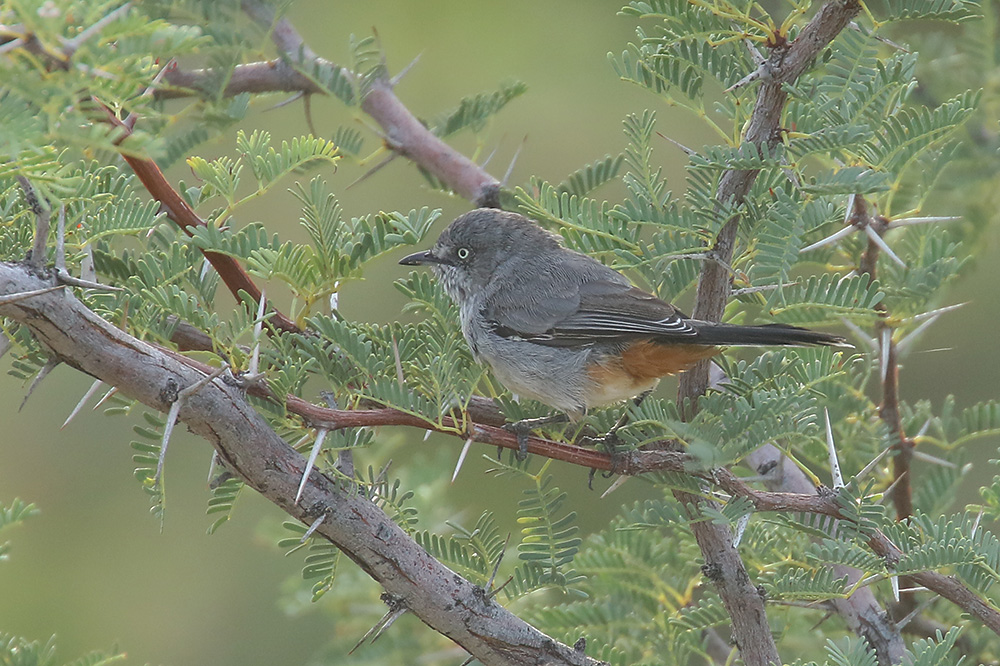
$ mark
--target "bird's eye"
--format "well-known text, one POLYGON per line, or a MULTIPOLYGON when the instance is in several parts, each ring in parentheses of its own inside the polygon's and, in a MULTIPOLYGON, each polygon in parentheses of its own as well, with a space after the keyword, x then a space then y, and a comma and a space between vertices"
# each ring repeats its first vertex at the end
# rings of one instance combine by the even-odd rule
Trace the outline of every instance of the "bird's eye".
POLYGON ((459 247, 456 253, 459 259, 464 260, 470 256, 471 252, 468 248, 464 247, 459 247))

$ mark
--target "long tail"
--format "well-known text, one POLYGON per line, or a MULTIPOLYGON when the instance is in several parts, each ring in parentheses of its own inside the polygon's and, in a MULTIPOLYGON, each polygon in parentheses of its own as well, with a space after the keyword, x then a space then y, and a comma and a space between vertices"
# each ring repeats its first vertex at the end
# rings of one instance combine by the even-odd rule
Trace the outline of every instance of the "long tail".
POLYGON ((698 335, 692 342, 699 344, 723 346, 826 346, 853 347, 843 337, 784 324, 773 324, 757 326, 744 326, 689 320, 689 323, 696 327, 698 335))

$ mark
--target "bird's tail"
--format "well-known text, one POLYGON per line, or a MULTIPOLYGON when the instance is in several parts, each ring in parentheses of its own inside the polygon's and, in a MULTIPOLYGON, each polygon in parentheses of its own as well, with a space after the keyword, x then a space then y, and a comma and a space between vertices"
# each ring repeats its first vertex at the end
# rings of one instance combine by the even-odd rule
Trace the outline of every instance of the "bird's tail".
POLYGON ((699 344, 723 346, 824 346, 853 347, 843 337, 784 324, 773 324, 757 326, 745 326, 688 320, 695 326, 699 334, 692 342, 699 344))

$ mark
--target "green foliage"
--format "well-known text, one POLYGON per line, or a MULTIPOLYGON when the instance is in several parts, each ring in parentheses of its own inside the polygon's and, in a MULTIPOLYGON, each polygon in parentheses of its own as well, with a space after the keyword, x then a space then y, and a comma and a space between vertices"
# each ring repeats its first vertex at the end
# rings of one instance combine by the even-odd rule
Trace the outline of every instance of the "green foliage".
MULTIPOLYGON (((33 504, 27 503, 18 498, 14 498, 9 506, 0 503, 0 531, 6 527, 18 524, 40 513, 39 509, 33 504)), ((10 542, 0 542, 0 563, 9 558, 10 542)))
MULTIPOLYGON (((0 663, 12 666, 54 666, 59 663, 56 659, 56 644, 54 635, 44 642, 37 641, 30 641, 25 638, 6 633, 0 633, 0 663)), ((104 666, 125 661, 127 655, 114 649, 107 652, 93 652, 70 662, 66 662, 65 666, 104 666)))
MULTIPOLYGON (((760 146, 744 139, 760 82, 745 80, 758 66, 754 53, 795 38, 819 5, 798 2, 785 18, 727 0, 630 2, 620 13, 637 24, 636 39, 609 60, 618 76, 654 94, 653 104, 681 107, 706 124, 713 145, 689 152, 686 180, 675 196, 659 153, 662 138, 689 143, 649 110, 625 116, 623 148, 551 182, 536 176, 504 195, 516 208, 561 235, 567 246, 594 255, 665 299, 688 297, 704 263, 716 261, 715 237, 728 222, 739 226, 730 274, 737 298, 724 320, 858 328, 857 350, 782 349, 745 357, 735 350, 717 358, 729 381, 700 399, 698 415, 685 419, 677 402, 659 394, 632 408, 620 435, 628 449, 667 441, 690 456, 690 470, 647 475, 644 494, 604 528, 586 524, 550 475, 551 462, 500 460, 490 472, 524 486, 517 510, 473 505, 471 527, 426 479, 390 478, 370 463, 392 445, 393 434, 368 428, 327 432, 316 466, 344 488, 374 503, 430 554, 564 642, 586 637, 588 654, 615 664, 691 663, 708 658, 707 631, 726 636, 727 610, 706 577, 691 527, 701 520, 744 530, 739 549, 755 585, 759 585, 783 652, 842 666, 873 666, 874 654, 860 642, 821 642, 843 630, 814 624, 807 605, 845 597, 856 589, 834 567, 852 567, 886 604, 890 578, 933 570, 955 577, 996 607, 1000 543, 981 521, 1000 518, 1000 475, 980 490, 982 506, 950 508, 960 497, 969 445, 1000 433, 1000 403, 900 402, 903 431, 920 453, 933 452, 943 464, 911 468, 916 515, 898 522, 884 502, 899 439, 880 418, 881 355, 863 342, 887 326, 897 344, 920 325, 922 313, 948 302, 946 290, 980 242, 973 224, 900 226, 896 221, 970 191, 964 182, 996 173, 996 153, 959 140, 996 100, 986 75, 997 58, 990 33, 979 34, 980 62, 951 67, 943 84, 914 49, 894 49, 896 22, 915 18, 960 23, 941 62, 964 57, 960 41, 981 7, 967 0, 884 0, 869 6, 786 91, 780 134, 760 146), (825 416, 848 484, 830 491, 840 516, 756 512, 749 499, 719 495, 712 471, 740 463, 763 444, 773 445, 812 479, 830 479, 825 416), (841 230, 857 195, 889 223, 884 238, 905 266, 880 253, 874 280, 858 270, 870 242, 860 229, 831 244, 804 250, 841 230), (757 179, 742 200, 720 200, 719 187, 735 170, 753 171, 757 179), (888 562, 869 547, 877 531, 901 549, 900 560, 888 562), (358 455, 359 476, 344 475, 340 456, 358 455), (509 545, 504 525, 515 519, 520 533, 509 545), (679 501, 674 490, 703 502, 697 507, 679 501), (890 455, 862 475, 870 461, 888 448, 890 455)), ((284 409, 283 396, 311 399, 322 389, 343 409, 388 407, 463 439, 470 434, 469 403, 477 392, 495 397, 508 417, 542 415, 543 405, 517 402, 473 359, 458 326, 458 310, 427 271, 416 271, 394 283, 407 302, 401 322, 366 322, 344 316, 337 301, 344 284, 380 270, 375 261, 403 248, 424 247, 441 211, 428 207, 351 216, 339 201, 335 167, 343 156, 366 165, 366 139, 357 122, 342 125, 327 139, 310 136, 277 140, 264 130, 237 131, 235 153, 208 160, 191 152, 247 116, 252 95, 225 93, 237 64, 272 58, 265 33, 244 18, 237 4, 194 1, 134 3, 80 45, 67 68, 60 49, 113 8, 109 3, 67 2, 50 18, 11 5, 38 48, 5 41, 0 59, 0 259, 19 262, 31 248, 35 221, 16 176, 28 177, 52 211, 66 210, 66 270, 119 287, 122 291, 77 290, 94 312, 141 338, 168 345, 180 321, 192 325, 212 340, 203 357, 239 373, 255 368, 277 399, 253 403, 285 440, 307 453, 317 440, 314 426, 284 409), (181 233, 115 159, 119 153, 154 156, 162 166, 184 159, 194 180, 178 192, 207 224, 181 233), (249 301, 233 307, 217 296, 221 280, 204 258, 205 251, 233 259, 269 292, 269 301, 302 329, 277 333, 249 301), (252 217, 252 204, 287 192, 301 219, 301 242, 283 237, 252 217), (208 67, 191 101, 164 103, 146 90, 178 93, 160 64, 178 56, 189 67, 208 67), (129 139, 104 118, 142 117, 129 139)), ((335 645, 356 640, 378 593, 333 545, 288 522, 280 546, 304 551, 309 603, 321 601, 339 613, 335 645)), ((390 77, 380 43, 373 37, 352 37, 346 63, 282 61, 354 112, 390 77)), ((428 116, 427 129, 440 138, 481 131, 527 87, 514 81, 428 116)), ((136 474, 162 524, 166 477, 156 480, 164 420, 146 412, 133 445, 136 474)), ((22 328, 3 320, 15 377, 29 381, 46 364, 45 349, 22 328)), ((428 648, 427 633, 399 632, 371 647, 370 659, 392 664, 428 648)), ((245 486, 224 474, 211 488, 209 533, 227 523, 245 486)), ((913 665, 953 663, 958 630, 909 644, 913 665)), ((52 663, 52 646, 2 636, 0 658, 19 664, 52 663)), ((934 622, 976 627, 946 603, 925 609, 934 622)), ((621 415, 619 406, 590 413, 583 426, 605 431, 621 415)), ((0 509, 0 528, 32 516, 32 506, 17 502, 0 509)), ((755 470, 744 482, 773 481, 767 470, 755 470)), ((128 414, 134 404, 120 401, 107 411, 128 414)), ((110 663, 112 656, 86 657, 80 664, 110 663)))

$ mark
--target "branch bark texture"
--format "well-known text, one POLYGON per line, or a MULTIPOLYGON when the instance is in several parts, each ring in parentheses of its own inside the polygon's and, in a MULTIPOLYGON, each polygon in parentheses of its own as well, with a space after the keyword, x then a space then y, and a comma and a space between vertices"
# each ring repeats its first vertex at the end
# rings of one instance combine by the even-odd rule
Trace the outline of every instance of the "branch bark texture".
MULTIPOLYGON (((309 525, 320 516, 326 517, 316 531, 337 546, 382 586, 390 596, 432 628, 455 641, 486 665, 561 664, 577 666, 597 666, 599 662, 554 640, 517 618, 465 579, 435 560, 353 485, 336 482, 314 470, 299 504, 292 502, 305 467, 305 459, 280 438, 246 400, 241 390, 218 378, 184 400, 178 416, 193 432, 211 442, 226 465, 250 486, 293 517, 309 525)), ((0 306, 0 314, 27 326, 53 357, 111 385, 156 410, 167 411, 180 391, 204 378, 204 374, 153 347, 122 332, 90 311, 70 294, 61 291, 0 306)), ((24 265, 0 263, 0 295, 15 294, 51 286, 53 281, 24 265)))

